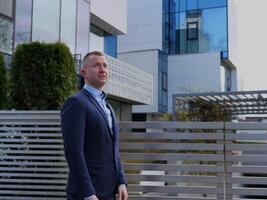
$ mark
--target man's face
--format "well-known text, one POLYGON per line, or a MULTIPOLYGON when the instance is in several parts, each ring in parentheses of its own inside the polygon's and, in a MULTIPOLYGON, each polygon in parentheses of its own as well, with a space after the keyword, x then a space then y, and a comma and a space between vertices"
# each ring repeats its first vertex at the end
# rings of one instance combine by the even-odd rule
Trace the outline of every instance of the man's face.
POLYGON ((81 70, 81 74, 84 78, 86 83, 100 90, 102 90, 103 87, 107 81, 109 73, 108 67, 106 63, 105 58, 104 56, 92 55, 90 55, 86 60, 82 69, 81 70))

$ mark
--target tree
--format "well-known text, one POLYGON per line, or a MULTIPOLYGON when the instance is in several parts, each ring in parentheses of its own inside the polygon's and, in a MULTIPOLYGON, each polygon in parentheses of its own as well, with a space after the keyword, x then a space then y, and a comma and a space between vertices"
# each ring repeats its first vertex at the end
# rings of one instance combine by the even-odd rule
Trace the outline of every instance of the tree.
POLYGON ((74 60, 67 46, 62 43, 46 43, 35 42, 31 43, 18 45, 13 56, 10 78, 11 82, 11 89, 10 93, 12 105, 15 109, 41 109, 47 110, 58 109, 69 95, 77 90, 77 80, 74 60))
POLYGON ((7 76, 7 71, 6 69, 3 55, 0 52, 0 109, 2 109, 6 108, 7 104, 7 83, 8 85, 7 76))
POLYGON ((161 118, 162 120, 167 121, 175 120, 180 121, 192 121, 209 122, 230 121, 231 119, 231 114, 223 109, 225 108, 220 105, 205 102, 204 100, 197 100, 193 102, 189 102, 187 106, 183 109, 175 111, 175 118, 177 119, 173 119, 173 114, 168 113, 164 113, 161 118))

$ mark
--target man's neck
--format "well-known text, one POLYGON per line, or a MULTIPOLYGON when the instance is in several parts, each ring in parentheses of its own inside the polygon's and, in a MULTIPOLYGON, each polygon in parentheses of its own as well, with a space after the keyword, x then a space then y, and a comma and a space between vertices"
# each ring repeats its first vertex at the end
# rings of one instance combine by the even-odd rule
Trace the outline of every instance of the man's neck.
POLYGON ((101 92, 103 91, 103 87, 98 88, 100 87, 96 87, 89 83, 85 83, 84 86, 85 88, 87 86, 97 90, 101 92))

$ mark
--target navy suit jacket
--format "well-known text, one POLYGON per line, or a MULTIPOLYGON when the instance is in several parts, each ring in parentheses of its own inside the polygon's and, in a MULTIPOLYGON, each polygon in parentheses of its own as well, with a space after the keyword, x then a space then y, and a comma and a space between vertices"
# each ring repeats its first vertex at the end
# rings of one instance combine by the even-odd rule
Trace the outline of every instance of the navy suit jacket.
POLYGON ((113 122, 113 130, 110 129, 107 118, 103 110, 95 98, 86 90, 83 89, 66 100, 61 110, 61 124, 64 143, 65 156, 69 167, 69 176, 66 190, 68 194, 76 195, 81 199, 88 197, 94 194, 99 197, 108 197, 114 195, 117 189, 118 185, 127 183, 123 171, 120 160, 118 142, 118 124, 114 112, 109 104, 107 105, 111 111, 113 122))

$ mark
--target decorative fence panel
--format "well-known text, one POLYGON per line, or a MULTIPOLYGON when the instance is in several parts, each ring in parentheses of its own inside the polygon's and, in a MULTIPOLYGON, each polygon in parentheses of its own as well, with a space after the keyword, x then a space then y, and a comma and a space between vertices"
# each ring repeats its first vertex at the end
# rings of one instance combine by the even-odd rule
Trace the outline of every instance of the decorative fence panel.
MULTIPOLYGON (((121 157, 128 181, 129 200, 157 200, 161 199, 174 200, 182 199, 187 200, 246 199, 267 198, 267 143, 267 123, 237 123, 209 122, 189 123, 167 122, 120 122, 120 141, 121 157)), ((0 199, 5 200, 17 199, 22 200, 61 200, 66 199, 65 190, 68 168, 64 156, 60 126, 59 111, 0 111, 0 199)))

